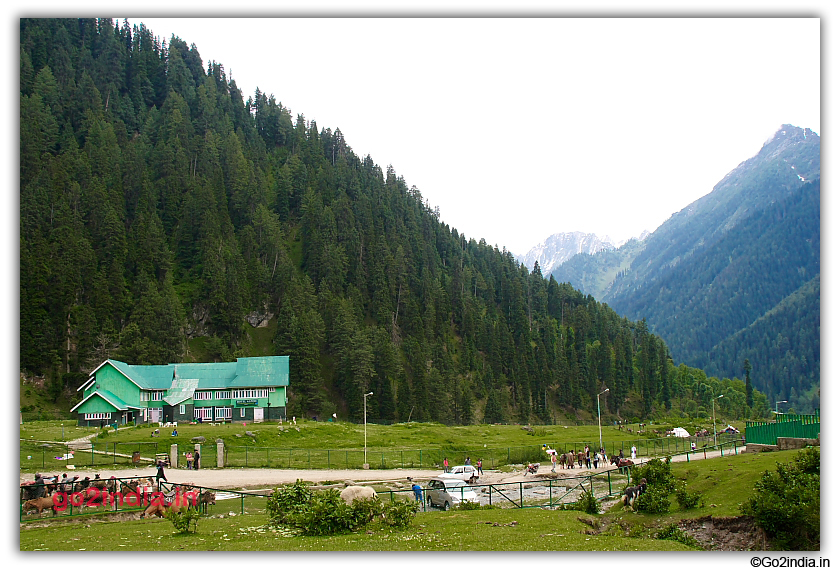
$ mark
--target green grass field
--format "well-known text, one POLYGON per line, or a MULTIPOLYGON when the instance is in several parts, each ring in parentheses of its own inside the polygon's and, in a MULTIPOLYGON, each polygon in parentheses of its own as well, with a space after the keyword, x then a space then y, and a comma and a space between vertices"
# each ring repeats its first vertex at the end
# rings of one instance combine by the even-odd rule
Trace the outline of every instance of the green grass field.
POLYGON ((418 513, 411 527, 403 531, 383 530, 374 526, 370 534, 364 532, 328 537, 301 537, 268 528, 263 499, 253 497, 220 501, 208 511, 212 515, 235 513, 233 517, 201 519, 196 535, 178 535, 166 520, 132 520, 97 522, 93 516, 22 524, 20 532, 20 550, 300 550, 331 551, 498 550, 539 551, 554 550, 597 551, 668 550, 692 550, 677 541, 655 539, 656 533, 670 523, 712 515, 719 517, 738 517, 740 505, 752 492, 753 487, 764 471, 774 469, 777 462, 791 462, 798 452, 786 451, 774 453, 745 454, 672 464, 672 470, 678 479, 686 481, 689 490, 702 492, 705 507, 682 511, 673 497, 670 512, 663 515, 644 515, 615 506, 602 515, 592 516, 574 511, 511 508, 469 511, 435 511, 418 513))

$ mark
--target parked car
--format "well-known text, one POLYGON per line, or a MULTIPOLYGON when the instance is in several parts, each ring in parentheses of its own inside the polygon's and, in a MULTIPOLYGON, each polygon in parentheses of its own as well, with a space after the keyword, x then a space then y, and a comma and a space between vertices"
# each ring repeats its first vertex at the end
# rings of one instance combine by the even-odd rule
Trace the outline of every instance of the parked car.
POLYGON ((478 502, 478 497, 473 488, 467 486, 466 482, 458 479, 441 477, 436 477, 429 480, 426 492, 426 500, 429 507, 437 506, 447 510, 463 501, 478 502))
POLYGON ((475 483, 479 477, 478 470, 472 465, 453 466, 450 472, 441 473, 438 477, 459 479, 471 483, 475 483))

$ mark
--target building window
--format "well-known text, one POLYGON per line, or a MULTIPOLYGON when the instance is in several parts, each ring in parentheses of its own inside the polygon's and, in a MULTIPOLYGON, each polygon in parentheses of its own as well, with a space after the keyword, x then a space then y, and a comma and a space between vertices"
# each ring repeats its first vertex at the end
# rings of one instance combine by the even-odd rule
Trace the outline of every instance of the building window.
POLYGON ((181 404, 179 407, 179 414, 183 415, 186 413, 184 404, 181 404))
POLYGON ((140 396, 140 401, 162 401, 165 393, 165 391, 141 391, 140 396))
POLYGON ((194 417, 197 419, 212 421, 213 419, 213 409, 209 407, 202 408, 194 408, 194 417))
POLYGON ((231 393, 230 389, 225 391, 216 391, 215 394, 215 399, 217 400, 230 399, 231 397, 231 393))
POLYGON ((210 391, 196 391, 198 392, 194 392, 193 399, 194 400, 211 400, 212 398, 212 392, 210 391))
POLYGON ((240 408, 240 418, 245 418, 245 408, 240 408))
POLYGON ((216 407, 215 410, 215 417, 217 420, 224 419, 232 419, 232 408, 228 407, 216 407))
POLYGON ((107 420, 111 419, 111 413, 85 413, 85 420, 107 420))
POLYGON ((243 389, 241 390, 233 390, 233 398, 264 398, 268 397, 268 389, 243 389))

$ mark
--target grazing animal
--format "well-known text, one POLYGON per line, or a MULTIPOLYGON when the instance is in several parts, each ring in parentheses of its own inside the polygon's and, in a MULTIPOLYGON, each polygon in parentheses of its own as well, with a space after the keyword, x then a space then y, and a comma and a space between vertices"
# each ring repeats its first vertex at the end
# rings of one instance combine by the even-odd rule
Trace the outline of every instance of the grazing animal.
POLYGON ((73 488, 73 492, 77 493, 81 493, 83 490, 87 489, 90 485, 90 478, 86 476, 84 479, 75 484, 73 488))
POLYGON ((376 500, 377 496, 375 491, 372 487, 362 486, 357 486, 349 486, 342 490, 340 494, 341 499, 344 500, 347 505, 351 505, 353 501, 357 499, 362 500, 376 500))
POLYGON ((54 516, 56 513, 56 509, 54 499, 50 496, 27 500, 23 506, 23 512, 27 513, 33 510, 37 510, 39 517, 44 509, 52 509, 54 516))
POLYGON ((646 491, 647 483, 646 478, 642 478, 639 485, 635 486, 628 486, 625 490, 622 499, 624 506, 632 506, 637 498, 646 491))
POLYGON ((566 455, 567 454, 563 453, 558 455, 558 463, 560 464, 561 468, 565 468, 566 460, 566 455))

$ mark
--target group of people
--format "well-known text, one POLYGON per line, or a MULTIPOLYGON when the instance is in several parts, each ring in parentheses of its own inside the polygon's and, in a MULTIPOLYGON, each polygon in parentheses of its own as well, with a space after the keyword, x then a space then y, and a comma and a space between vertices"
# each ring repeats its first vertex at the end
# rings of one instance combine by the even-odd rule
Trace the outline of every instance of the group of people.
MULTIPOLYGON (((447 473, 451 472, 448 457, 444 457, 443 462, 444 472, 447 473)), ((480 458, 477 462, 475 466, 476 470, 479 475, 483 474, 482 465, 482 459, 480 458)), ((467 455, 464 462, 464 465, 471 465, 471 458, 467 455)))
POLYGON ((603 447, 598 451, 593 452, 588 444, 585 446, 583 451, 579 452, 572 450, 567 453, 558 455, 557 450, 549 449, 547 445, 544 445, 545 450, 549 453, 552 465, 551 472, 556 472, 556 467, 558 460, 568 468, 574 468, 574 463, 576 459, 580 468, 585 465, 587 469, 596 468, 597 470, 599 462, 607 463, 607 459, 605 451, 603 447))
POLYGON ((200 466, 200 454, 197 449, 194 455, 191 451, 187 451, 185 455, 187 468, 189 470, 198 470, 200 466))

